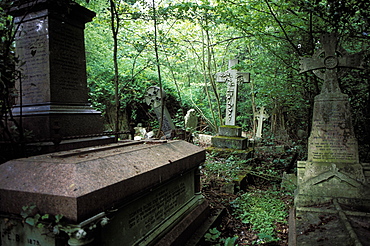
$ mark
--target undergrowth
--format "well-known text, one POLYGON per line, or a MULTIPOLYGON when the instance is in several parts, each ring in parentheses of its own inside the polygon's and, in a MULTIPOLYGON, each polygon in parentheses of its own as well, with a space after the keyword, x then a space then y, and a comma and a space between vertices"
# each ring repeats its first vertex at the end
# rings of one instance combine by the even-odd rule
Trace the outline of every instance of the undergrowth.
POLYGON ((290 148, 278 153, 271 152, 267 154, 263 152, 256 153, 253 158, 243 159, 232 153, 225 154, 214 152, 208 154, 207 159, 202 169, 203 188, 204 192, 212 207, 218 208, 223 207, 226 209, 228 218, 217 227, 211 228, 205 236, 206 245, 217 245, 221 246, 265 244, 266 245, 287 245, 288 229, 287 220, 289 207, 292 202, 292 194, 294 190, 294 185, 281 185, 282 177, 293 157, 295 151, 290 148), (232 189, 224 189, 231 186, 235 187, 232 189))
POLYGON ((252 225, 253 230, 258 231, 258 240, 252 243, 266 243, 280 240, 276 237, 275 228, 276 223, 286 223, 287 216, 288 216, 286 204, 280 199, 281 195, 281 191, 267 190, 255 190, 255 191, 242 194, 231 203, 231 204, 234 209, 234 216, 242 220, 243 223, 252 225))

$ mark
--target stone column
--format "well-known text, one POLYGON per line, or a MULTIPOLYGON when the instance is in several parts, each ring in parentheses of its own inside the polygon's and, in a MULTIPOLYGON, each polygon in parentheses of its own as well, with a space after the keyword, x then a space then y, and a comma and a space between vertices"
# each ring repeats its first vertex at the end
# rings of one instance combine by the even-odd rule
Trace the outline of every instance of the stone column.
POLYGON ((16 40, 16 53, 20 61, 18 65, 21 72, 21 77, 16 86, 19 94, 17 104, 13 111, 14 116, 23 118, 23 127, 31 132, 35 140, 45 140, 53 138, 55 134, 59 134, 63 137, 80 136, 101 133, 103 129, 102 119, 99 112, 91 108, 88 102, 88 94, 86 74, 86 64, 84 38, 85 23, 91 21, 95 13, 71 1, 56 1, 48 0, 28 1, 24 0, 16 3, 10 11, 14 18, 17 29, 16 40))

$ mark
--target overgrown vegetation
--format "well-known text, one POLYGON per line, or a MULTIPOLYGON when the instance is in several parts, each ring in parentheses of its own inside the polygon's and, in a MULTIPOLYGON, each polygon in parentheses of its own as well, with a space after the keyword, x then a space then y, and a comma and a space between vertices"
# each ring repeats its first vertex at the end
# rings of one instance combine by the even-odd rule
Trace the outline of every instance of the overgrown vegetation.
MULTIPOLYGON (((257 148, 253 158, 248 158, 239 151, 231 152, 218 152, 214 150, 207 155, 207 159, 202 170, 203 192, 210 203, 211 208, 217 211, 221 209, 226 210, 220 223, 209 230, 205 237, 204 242, 200 245, 251 245, 255 244, 272 245, 287 245, 288 229, 287 221, 288 215, 288 211, 292 205, 292 198, 295 187, 294 183, 287 180, 282 184, 283 174, 286 173, 289 164, 299 151, 298 148, 291 148, 286 145, 281 148, 257 148)), ((305 158, 301 156, 298 158, 305 158)))
POLYGON ((21 65, 14 52, 15 27, 11 17, 7 14, 7 10, 14 4, 12 1, 5 0, 0 2, 0 36, 1 40, 0 45, 0 150, 1 148, 0 157, 0 164, 5 161, 12 158, 21 157, 23 154, 23 144, 25 136, 24 130, 22 128, 19 119, 14 118, 11 110, 15 104, 19 91, 16 90, 15 85, 16 80, 20 78, 20 72, 16 67, 21 65))
POLYGON ((242 223, 251 225, 254 231, 258 232, 258 238, 256 243, 266 243, 280 240, 276 237, 275 228, 276 223, 282 223, 286 224, 288 215, 286 204, 280 199, 282 192, 273 190, 256 190, 254 191, 242 194, 231 203, 232 207, 234 211, 233 215, 242 221, 242 223))

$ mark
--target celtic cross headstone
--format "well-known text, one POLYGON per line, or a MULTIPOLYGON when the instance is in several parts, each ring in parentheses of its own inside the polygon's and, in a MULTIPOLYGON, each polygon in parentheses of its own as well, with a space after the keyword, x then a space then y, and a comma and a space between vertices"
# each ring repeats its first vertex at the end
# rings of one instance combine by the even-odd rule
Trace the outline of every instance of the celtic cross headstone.
POLYGON ((339 86, 338 79, 348 68, 357 69, 361 69, 361 54, 348 54, 345 50, 338 46, 337 37, 333 34, 326 34, 321 37, 322 48, 318 50, 311 58, 301 58, 301 72, 313 71, 318 77, 324 80, 320 94, 315 97, 313 113, 312 128, 308 143, 308 157, 306 162, 298 162, 298 198, 295 202, 312 203, 312 197, 336 197, 357 198, 361 197, 359 189, 365 181, 363 169, 359 162, 357 141, 354 134, 348 96, 342 93, 339 86))
POLYGON ((256 118, 258 123, 257 126, 256 136, 257 138, 261 138, 262 136, 263 122, 270 117, 269 116, 269 115, 265 113, 265 108, 262 106, 259 112, 255 117, 256 118))
POLYGON ((315 99, 314 113, 312 127, 312 132, 310 137, 309 146, 308 160, 319 161, 331 161, 349 163, 358 163, 358 159, 357 142, 354 135, 351 119, 350 109, 348 103, 348 96, 342 93, 339 86, 338 79, 344 73, 346 68, 362 69, 360 55, 359 53, 350 55, 343 49, 337 46, 337 37, 333 34, 326 34, 321 37, 322 48, 315 53, 312 58, 301 58, 301 73, 312 70, 320 78, 324 80, 321 92, 315 99))
POLYGON ((220 72, 216 74, 216 81, 222 83, 227 83, 226 102, 226 114, 225 125, 235 125, 236 119, 237 104, 238 88, 242 83, 246 83, 250 82, 250 73, 240 72, 232 67, 238 64, 238 59, 230 59, 229 62, 229 69, 225 72, 220 72))
POLYGON ((321 93, 331 93, 340 92, 338 81, 338 77, 342 76, 346 70, 345 68, 359 69, 363 69, 361 62, 361 53, 349 54, 342 47, 338 47, 337 43, 337 39, 336 35, 332 34, 325 34, 321 36, 322 48, 316 51, 312 58, 301 57, 300 63, 300 73, 309 71, 313 71, 316 76, 324 80, 324 83, 322 88, 321 93))
MULTIPOLYGON (((166 94, 164 90, 161 91, 159 87, 155 86, 150 86, 147 91, 147 95, 145 97, 146 103, 153 108, 156 115, 160 123, 162 116, 162 112, 161 114, 162 106, 162 102, 165 103, 166 94)), ((166 106, 164 104, 163 111, 163 116, 162 127, 161 129, 167 137, 170 137, 172 129, 173 130, 175 130, 175 126, 170 116, 170 114, 166 106)))
POLYGON ((369 164, 359 163, 358 147, 353 128, 348 96, 341 92, 338 80, 349 69, 362 69, 361 62, 361 53, 349 54, 338 45, 337 38, 335 34, 326 34, 321 37, 322 48, 318 49, 311 58, 301 58, 301 72, 313 71, 318 77, 324 80, 320 94, 315 97, 311 132, 308 142, 308 156, 307 161, 297 161, 297 187, 295 199, 295 210, 290 228, 296 236, 290 238, 294 245, 316 245, 322 237, 322 230, 310 230, 312 225, 323 218, 339 218, 328 223, 321 229, 325 230, 326 240, 331 245, 362 245, 363 241, 359 241, 359 231, 352 221, 350 214, 356 213, 356 218, 361 218, 367 221, 365 211, 368 211, 370 205, 369 164))

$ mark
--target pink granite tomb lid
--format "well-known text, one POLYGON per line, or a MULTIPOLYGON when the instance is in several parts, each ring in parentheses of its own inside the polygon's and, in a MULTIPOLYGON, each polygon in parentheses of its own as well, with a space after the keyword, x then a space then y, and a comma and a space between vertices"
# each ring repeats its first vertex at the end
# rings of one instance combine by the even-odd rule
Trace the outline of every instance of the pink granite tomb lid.
POLYGON ((135 144, 121 143, 92 148, 86 148, 14 160, 0 165, 0 212, 19 214, 23 206, 35 204, 41 213, 56 214, 61 214, 72 221, 79 222, 114 206, 129 197, 151 188, 172 178, 196 167, 205 160, 205 151, 195 145, 182 141, 171 141, 163 143, 154 143, 150 142, 135 144))

